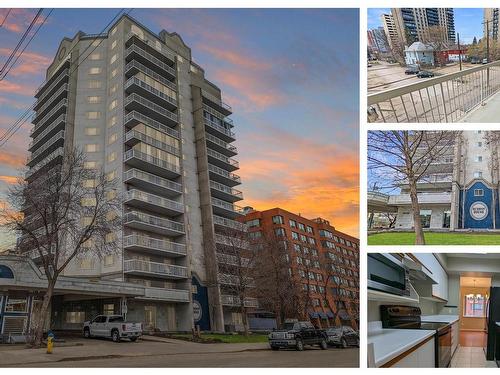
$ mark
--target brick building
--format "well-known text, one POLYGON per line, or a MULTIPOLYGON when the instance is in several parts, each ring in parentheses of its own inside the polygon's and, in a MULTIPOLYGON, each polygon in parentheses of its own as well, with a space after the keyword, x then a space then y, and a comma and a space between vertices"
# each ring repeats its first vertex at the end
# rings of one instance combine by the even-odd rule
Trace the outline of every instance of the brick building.
POLYGON ((247 225, 251 238, 256 238, 265 233, 273 233, 287 241, 292 246, 287 246, 288 256, 291 272, 299 275, 304 280, 303 287, 307 288, 313 307, 309 312, 309 317, 314 324, 323 328, 340 324, 349 325, 356 329, 359 325, 359 239, 353 237, 337 230, 326 220, 321 218, 308 219, 280 208, 275 208, 263 211, 258 211, 248 208, 244 220, 247 225), (333 266, 334 273, 329 282, 326 295, 330 303, 324 301, 323 285, 327 275, 323 262, 327 263, 325 259, 329 259, 328 266, 333 266), (328 306, 332 306, 339 311, 331 311, 328 306))

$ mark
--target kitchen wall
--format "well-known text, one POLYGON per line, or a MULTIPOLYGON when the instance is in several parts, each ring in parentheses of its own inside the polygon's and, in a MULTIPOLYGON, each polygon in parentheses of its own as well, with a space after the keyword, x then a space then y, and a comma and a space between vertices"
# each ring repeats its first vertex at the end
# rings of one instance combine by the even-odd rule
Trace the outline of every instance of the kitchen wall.
POLYGON ((461 287, 460 292, 460 308, 459 312, 460 316, 460 329, 462 330, 483 331, 485 326, 486 320, 485 318, 470 318, 462 316, 463 315, 464 303, 465 295, 470 294, 489 294, 490 288, 488 287, 461 287))

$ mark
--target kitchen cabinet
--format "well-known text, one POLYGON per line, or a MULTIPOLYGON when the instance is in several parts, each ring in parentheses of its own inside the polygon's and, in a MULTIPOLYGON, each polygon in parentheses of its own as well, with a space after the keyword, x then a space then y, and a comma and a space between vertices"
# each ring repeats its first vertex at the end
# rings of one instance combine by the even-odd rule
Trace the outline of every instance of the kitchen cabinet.
POLYGON ((451 327, 451 355, 453 358, 453 356, 455 352, 458 347, 459 339, 459 321, 457 321, 453 323, 451 327))
POLYGON ((448 299, 448 276, 445 270, 441 265, 435 256, 431 253, 416 253, 412 254, 424 265, 423 271, 437 283, 432 285, 432 293, 433 297, 447 301, 448 299))
POLYGON ((412 349, 408 354, 404 354, 394 363, 389 367, 400 368, 431 368, 435 367, 435 341, 434 337, 430 337, 423 345, 419 344, 416 349, 412 349))

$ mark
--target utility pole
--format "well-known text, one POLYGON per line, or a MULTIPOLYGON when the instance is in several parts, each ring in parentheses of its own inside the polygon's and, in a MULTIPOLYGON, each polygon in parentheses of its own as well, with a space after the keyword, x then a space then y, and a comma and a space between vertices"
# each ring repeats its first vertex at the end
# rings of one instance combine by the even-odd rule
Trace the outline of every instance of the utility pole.
POLYGON ((460 40, 459 33, 457 33, 458 46, 459 54, 459 61, 460 71, 462 71, 462 66, 461 53, 460 40))
POLYGON ((489 41, 490 37, 489 28, 489 24, 490 20, 486 20, 488 21, 482 22, 483 25, 486 24, 486 47, 487 45, 486 58, 488 63, 490 62, 489 55, 489 41))

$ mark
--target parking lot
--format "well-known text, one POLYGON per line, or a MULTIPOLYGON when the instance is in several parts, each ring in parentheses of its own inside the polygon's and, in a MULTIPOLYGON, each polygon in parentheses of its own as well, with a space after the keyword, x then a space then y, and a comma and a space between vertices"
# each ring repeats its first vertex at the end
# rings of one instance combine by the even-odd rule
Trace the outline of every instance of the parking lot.
POLYGON ((145 340, 141 340, 135 343, 128 342, 114 343, 110 341, 93 339, 89 340, 68 340, 64 347, 55 345, 53 354, 46 354, 44 349, 26 349, 22 347, 0 346, 0 366, 5 367, 359 367, 359 348, 353 348, 344 349, 332 348, 323 351, 317 347, 312 348, 308 347, 302 352, 291 350, 271 351, 267 344, 260 343, 246 344, 202 344, 179 340, 154 338, 145 337, 145 340))

